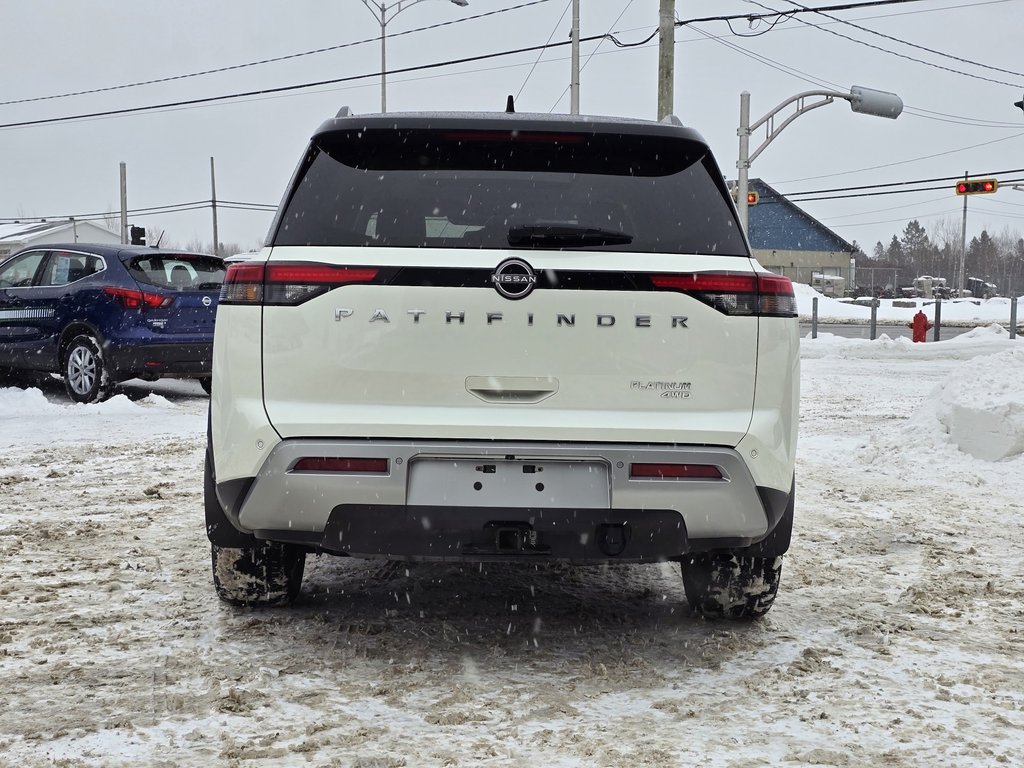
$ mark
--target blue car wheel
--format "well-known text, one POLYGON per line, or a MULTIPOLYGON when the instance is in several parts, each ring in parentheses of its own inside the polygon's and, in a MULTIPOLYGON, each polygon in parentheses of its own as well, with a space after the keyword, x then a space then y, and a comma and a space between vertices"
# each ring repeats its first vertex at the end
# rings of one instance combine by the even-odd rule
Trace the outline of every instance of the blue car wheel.
POLYGON ((72 400, 82 403, 96 402, 108 398, 113 388, 113 384, 106 369, 101 351, 95 337, 80 335, 71 340, 64 353, 63 374, 67 394, 72 400))

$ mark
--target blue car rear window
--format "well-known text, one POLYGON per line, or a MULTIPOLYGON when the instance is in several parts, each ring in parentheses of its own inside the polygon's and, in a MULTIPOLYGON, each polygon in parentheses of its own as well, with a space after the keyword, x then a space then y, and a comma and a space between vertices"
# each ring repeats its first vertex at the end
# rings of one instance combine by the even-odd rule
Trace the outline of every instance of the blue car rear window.
POLYGON ((129 272, 137 282, 170 290, 186 291, 219 290, 224 278, 225 268, 222 260, 214 257, 184 254, 148 254, 144 256, 135 257, 128 265, 129 272))

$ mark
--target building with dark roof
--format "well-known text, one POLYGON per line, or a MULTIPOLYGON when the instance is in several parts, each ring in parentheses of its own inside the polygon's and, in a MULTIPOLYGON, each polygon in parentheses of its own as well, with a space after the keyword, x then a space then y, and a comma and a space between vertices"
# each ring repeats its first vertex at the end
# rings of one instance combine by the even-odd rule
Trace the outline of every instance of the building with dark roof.
POLYGON ((748 238, 758 262, 771 271, 786 275, 796 282, 815 284, 814 275, 842 277, 845 283, 852 286, 855 266, 853 256, 858 251, 855 247, 760 179, 750 179, 749 190, 758 193, 759 201, 748 208, 748 238))

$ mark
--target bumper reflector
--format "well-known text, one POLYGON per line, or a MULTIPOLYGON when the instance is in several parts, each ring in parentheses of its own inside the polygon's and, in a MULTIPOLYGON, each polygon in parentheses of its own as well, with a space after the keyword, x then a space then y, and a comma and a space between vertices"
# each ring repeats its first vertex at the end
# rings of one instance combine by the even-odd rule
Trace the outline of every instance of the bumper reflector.
POLYGON ((630 465, 630 479, 689 480, 712 480, 723 479, 722 473, 718 467, 711 465, 681 464, 651 463, 635 463, 630 465))
POLYGON ((291 471, 296 472, 339 473, 374 474, 387 474, 389 469, 387 458, 349 458, 327 457, 305 457, 296 462, 291 471))

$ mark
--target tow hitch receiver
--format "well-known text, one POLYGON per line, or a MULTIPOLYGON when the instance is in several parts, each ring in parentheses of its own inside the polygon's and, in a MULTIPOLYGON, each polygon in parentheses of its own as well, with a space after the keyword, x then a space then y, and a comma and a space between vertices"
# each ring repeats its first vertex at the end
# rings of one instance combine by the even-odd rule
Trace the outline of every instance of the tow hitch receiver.
POLYGON ((539 539, 538 532, 527 522, 517 522, 493 521, 487 523, 484 527, 485 532, 491 537, 495 551, 502 554, 513 553, 530 553, 544 551, 548 548, 539 545, 539 539))

